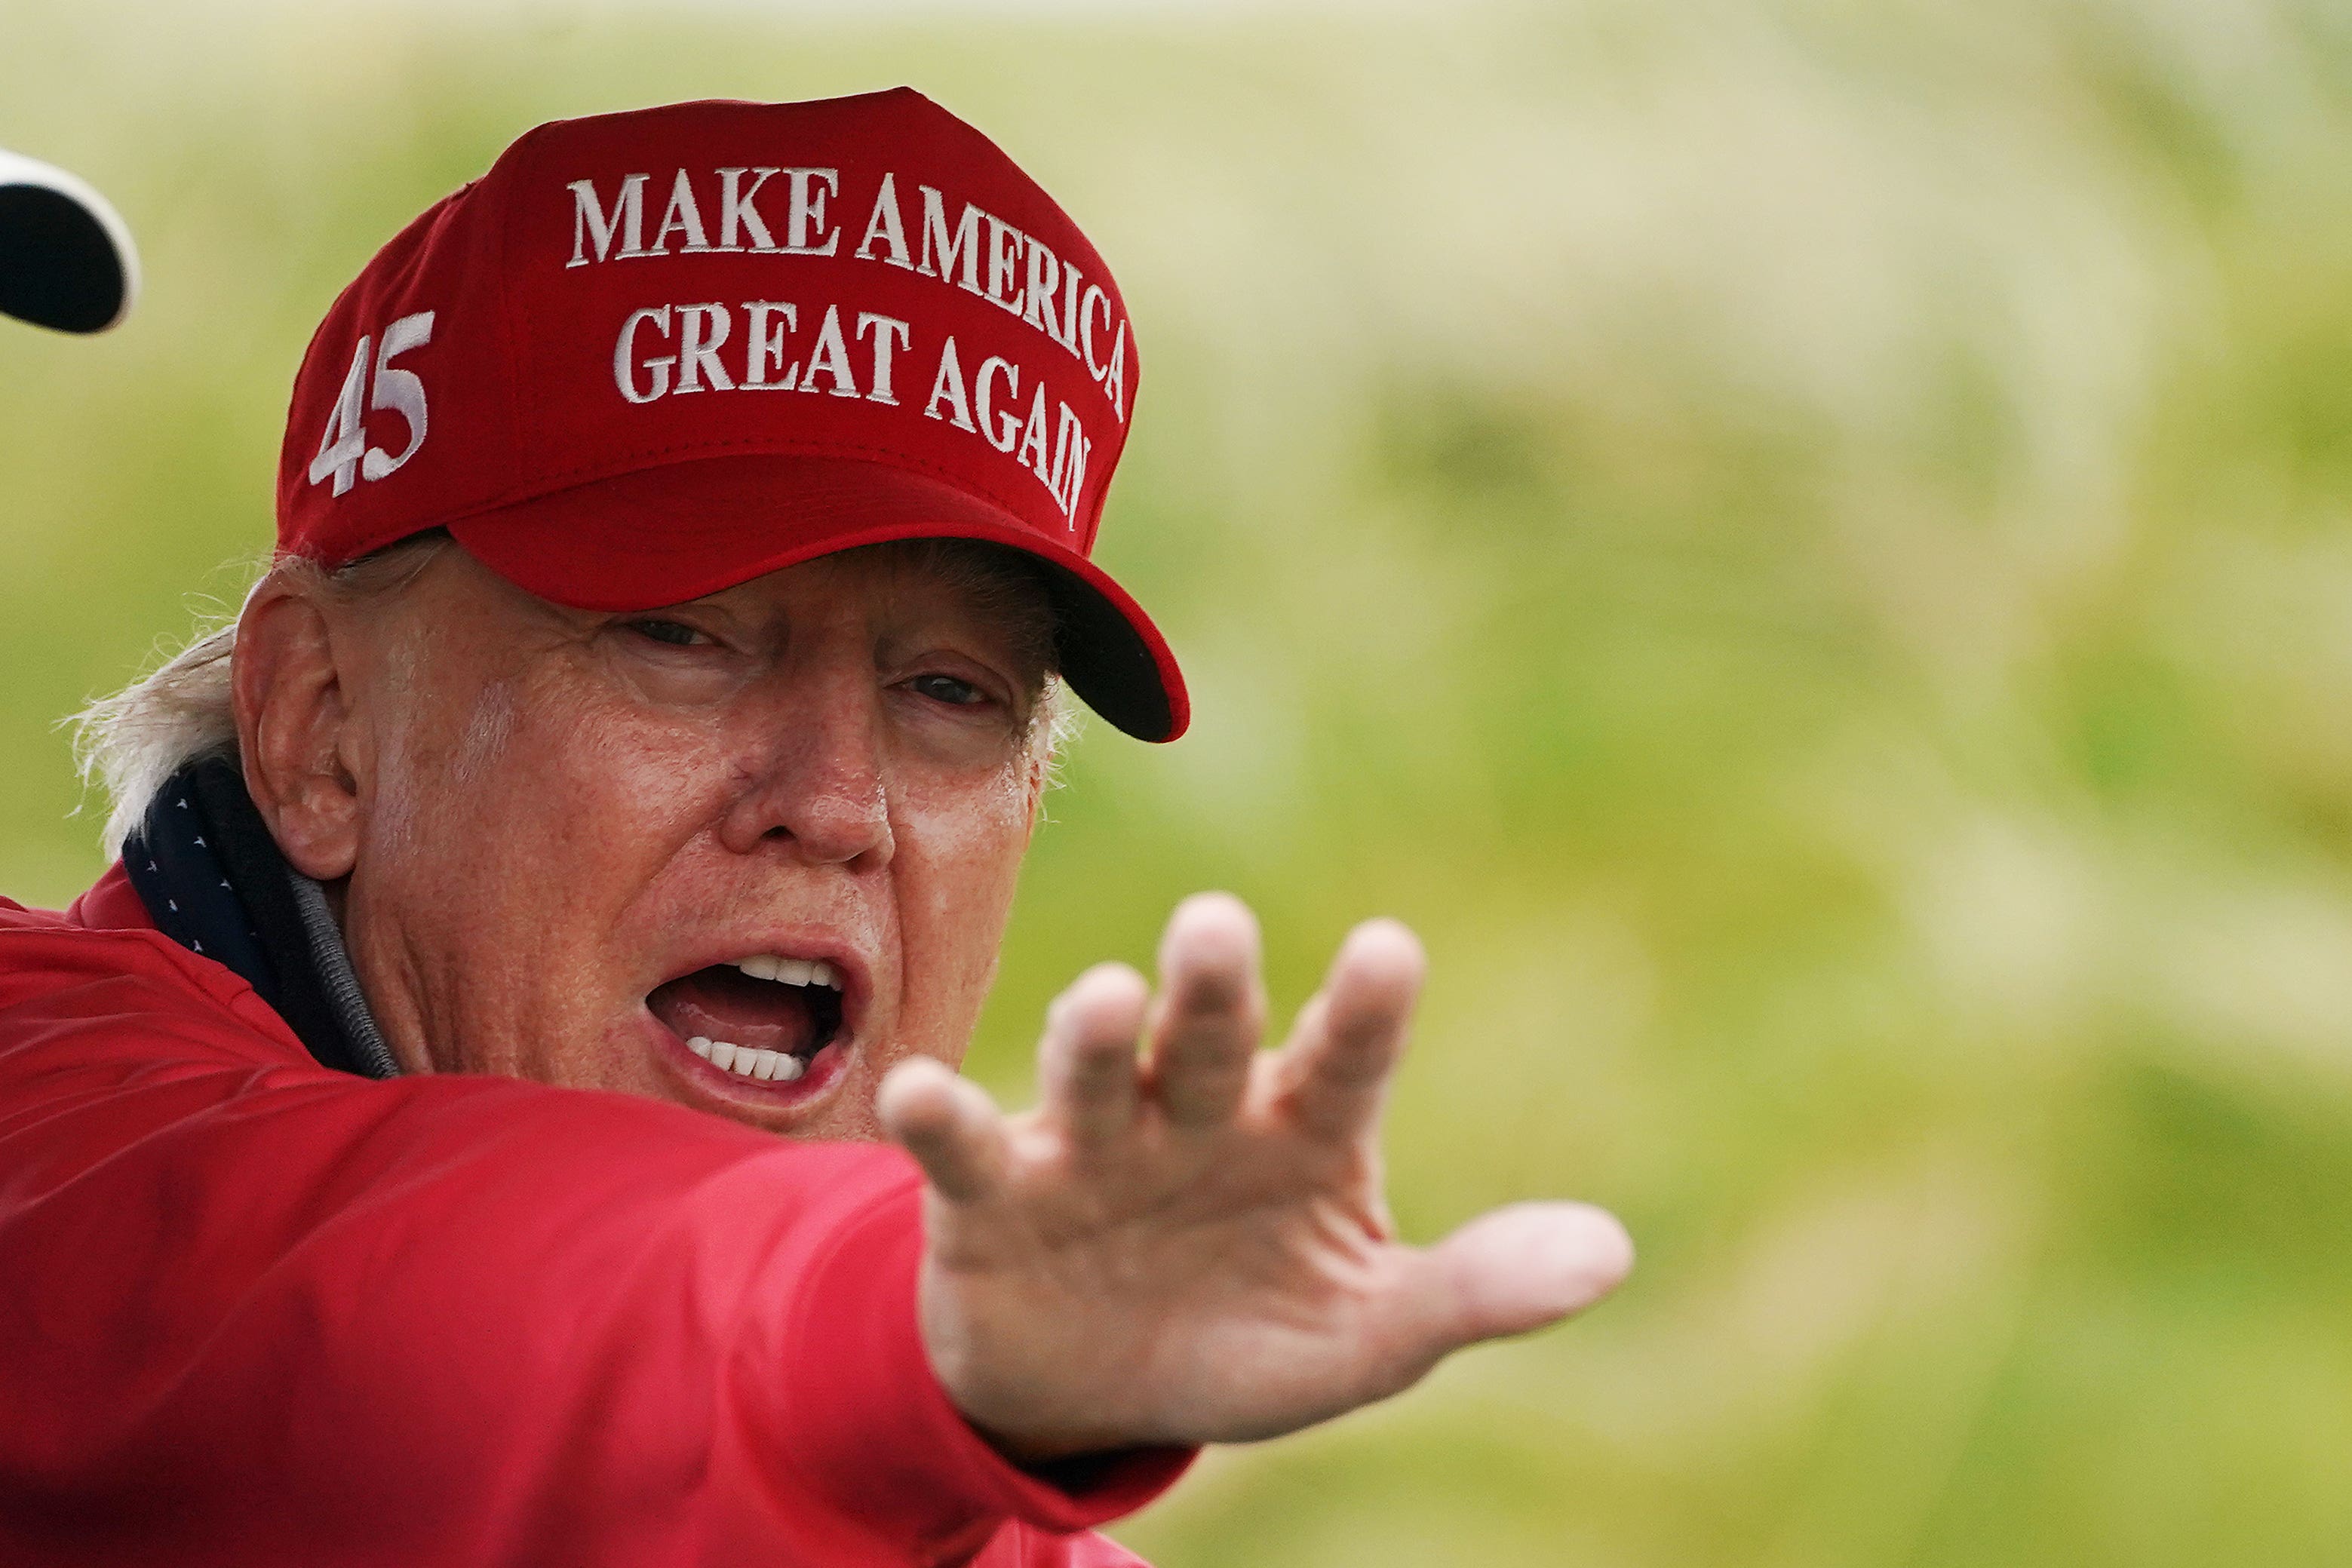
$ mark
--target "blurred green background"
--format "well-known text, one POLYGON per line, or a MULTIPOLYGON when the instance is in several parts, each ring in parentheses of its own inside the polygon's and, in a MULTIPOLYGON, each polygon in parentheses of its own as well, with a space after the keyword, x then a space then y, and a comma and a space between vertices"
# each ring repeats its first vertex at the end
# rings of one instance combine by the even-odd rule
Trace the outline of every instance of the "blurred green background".
POLYGON ((1581 1325, 1460 1357, 1397 1403, 1281 1443, 1223 1452, 1121 1534, 1163 1565, 2263 1565, 2352 1561, 2352 11, 2267 0, 1559 0, 1544 5, 890 6, 243 4, 150 8, 8 0, 0 143, 75 167, 115 197, 145 247, 148 293, 124 329, 88 342, 0 325, 0 888, 62 902, 100 869, 57 718, 135 674, 268 545, 273 458, 291 369, 331 295, 397 226, 538 120, 692 96, 812 97, 912 81, 987 130, 1060 196, 1118 267, 1141 335, 1141 410, 1103 547, 1185 655, 1201 716, 1172 749, 1087 733, 1034 856, 974 1071, 1017 1098, 1042 1003, 1097 956, 1147 960, 1166 907, 1196 886, 1234 887, 1264 914, 1278 1003, 1296 1004, 1349 922, 1393 912, 1425 934, 1435 974, 1391 1120, 1395 1207, 1420 1238, 1517 1195, 1582 1194, 1620 1209, 1644 1249, 1632 1287, 1581 1325))

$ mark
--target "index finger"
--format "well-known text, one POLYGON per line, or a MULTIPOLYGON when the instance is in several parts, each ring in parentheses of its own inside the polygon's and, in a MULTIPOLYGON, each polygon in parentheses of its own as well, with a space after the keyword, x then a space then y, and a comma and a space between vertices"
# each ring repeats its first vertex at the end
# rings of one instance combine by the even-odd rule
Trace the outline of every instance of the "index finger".
POLYGON ((1365 1134, 1376 1120, 1388 1082, 1403 1051, 1411 1014, 1425 973, 1425 956, 1417 936, 1399 922, 1382 919, 1360 925, 1343 943, 1322 988, 1303 1010, 1276 1062, 1276 1081, 1293 1119, 1315 1135, 1347 1142, 1365 1134))

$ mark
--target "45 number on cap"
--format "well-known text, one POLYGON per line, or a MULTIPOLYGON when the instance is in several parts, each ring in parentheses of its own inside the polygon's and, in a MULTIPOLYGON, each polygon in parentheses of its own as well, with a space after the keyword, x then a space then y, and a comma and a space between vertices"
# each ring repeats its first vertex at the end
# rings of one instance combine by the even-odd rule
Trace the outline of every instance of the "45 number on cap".
POLYGON ((338 497, 351 489, 358 477, 373 482, 391 475, 414 456, 426 437, 427 413, 424 384, 416 373, 392 366, 393 358, 430 342, 435 312, 424 311, 398 319, 383 329, 379 343, 362 335, 334 404, 319 449, 307 472, 310 485, 333 477, 332 494, 338 497), (368 444, 364 421, 371 409, 399 413, 409 428, 408 443, 396 455, 368 444))

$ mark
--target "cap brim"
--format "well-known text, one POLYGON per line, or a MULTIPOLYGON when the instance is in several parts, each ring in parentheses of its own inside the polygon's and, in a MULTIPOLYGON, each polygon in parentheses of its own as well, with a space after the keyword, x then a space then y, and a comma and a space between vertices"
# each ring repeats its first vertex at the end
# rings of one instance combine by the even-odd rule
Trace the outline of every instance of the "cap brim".
POLYGON ((127 314, 137 292, 137 256, 128 229, 103 197, 85 183, 59 169, 0 151, 0 312, 47 328, 75 333, 93 333, 112 327, 127 314))
POLYGON ((453 521, 448 529, 468 553, 519 587, 557 603, 599 611, 637 611, 680 603, 824 555, 868 544, 927 538, 973 539, 1004 546, 1034 559, 1056 616, 1055 651, 1062 679, 1102 718, 1128 734, 1154 742, 1178 738, 1189 725, 1189 701, 1181 672, 1160 632, 1129 595, 1082 554, 1040 538, 1007 512, 949 485, 887 462, 787 455, 761 455, 678 462, 593 482, 453 521))

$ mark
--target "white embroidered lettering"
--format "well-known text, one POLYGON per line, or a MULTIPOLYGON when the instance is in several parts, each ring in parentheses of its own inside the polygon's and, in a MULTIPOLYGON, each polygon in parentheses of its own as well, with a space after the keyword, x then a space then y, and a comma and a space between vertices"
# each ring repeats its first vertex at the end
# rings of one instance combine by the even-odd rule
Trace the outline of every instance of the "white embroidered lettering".
POLYGON ((954 339, 951 335, 945 340, 931 393, 924 411, 926 418, 942 418, 940 408, 943 399, 950 403, 949 423, 967 432, 975 432, 976 428, 971 419, 961 370, 954 339))
POLYGON ((384 329, 374 359, 373 386, 369 407, 399 414, 408 427, 408 441, 397 456, 388 454, 379 447, 369 446, 360 466, 362 478, 372 481, 383 479, 408 462, 424 444, 427 428, 427 408, 424 383, 415 372, 390 365, 394 357, 430 343, 435 314, 429 310, 400 318, 384 329))
POLYGON ((828 390, 833 395, 854 398, 859 396, 836 306, 828 306, 798 391, 815 392, 817 377, 822 373, 832 378, 834 383, 828 390))
POLYGON ((1025 317, 1027 323, 1057 341, 1055 304, 1059 286, 1060 263, 1053 252, 1032 235, 1027 241, 1027 268, 1024 293, 1026 301, 1025 317))
POLYGON ((1090 444, 1084 432, 1082 421, 1066 402, 1058 404, 1059 425, 1050 486, 1066 517, 1074 516, 1082 494, 1090 444))
POLYGON ((668 392, 675 356, 651 357, 638 362, 635 358, 635 338, 639 326, 650 322, 666 337, 671 331, 671 308, 667 305, 635 310, 625 319, 616 340, 614 357, 614 381, 624 397, 632 403, 649 403, 668 392), (651 390, 641 393, 637 391, 635 371, 640 365, 653 376, 651 390))
POLYGON ((928 185, 921 185, 924 226, 917 270, 924 275, 946 278, 961 259, 961 286, 971 293, 980 293, 979 277, 980 246, 977 229, 982 213, 976 206, 967 202, 952 234, 948 228, 941 193, 928 185))
POLYGON ((870 312, 861 312, 856 320, 856 336, 862 340, 870 329, 874 330, 872 372, 866 395, 868 401, 895 406, 898 401, 892 393, 892 358, 894 347, 906 347, 911 342, 911 328, 908 322, 870 312))
POLYGON ((1011 454, 1018 442, 1021 421, 1013 412, 993 410, 991 381, 999 371, 1004 375, 1008 395, 1017 397, 1019 383, 1019 369, 1001 357, 990 356, 980 367, 974 387, 975 411, 984 436, 1001 452, 1011 454))
POLYGON ((643 191, 649 175, 635 173, 625 176, 610 214, 600 208, 593 181, 584 179, 568 184, 575 199, 574 250, 566 268, 588 264, 587 245, 593 243, 595 261, 603 262, 614 254, 613 245, 617 234, 621 243, 617 255, 622 257, 642 256, 643 191))
POLYGON ((1052 329, 1052 334, 1062 347, 1076 354, 1077 348, 1076 327, 1082 275, 1075 265, 1064 262, 1064 295, 1056 325, 1052 329))
POLYGON ((753 203, 760 187, 780 170, 768 167, 751 168, 735 167, 718 170, 721 179, 721 214, 719 249, 728 251, 742 249, 736 237, 740 230, 751 235, 751 249, 762 251, 775 249, 772 235, 753 203), (748 190, 740 188, 741 178, 746 172, 756 174, 748 190))
POLYGON ((678 342, 677 393, 680 395, 703 391, 706 375, 710 391, 733 391, 733 382, 718 360, 718 350, 726 342, 730 331, 730 314, 723 303, 712 302, 677 306, 678 342))
POLYGON ((796 311, 793 303, 758 300, 743 302, 747 316, 746 369, 741 385, 744 390, 793 390, 800 368, 797 360, 788 366, 784 365, 784 341, 787 331, 796 330, 796 311), (772 382, 767 374, 772 366, 783 367, 782 379, 772 382), (771 332, 768 324, 771 312, 780 314, 782 322, 771 332))
POLYGON ((398 318, 379 337, 362 335, 339 390, 319 447, 307 471, 309 482, 314 485, 332 479, 331 495, 341 497, 359 480, 382 480, 407 463, 424 444, 428 427, 425 384, 415 372, 391 365, 394 358, 430 342, 436 313, 427 310, 398 318), (397 455, 369 444, 364 419, 369 410, 398 414, 407 427, 407 440, 397 455))
POLYGON ((1124 400, 1127 325, 1123 319, 1119 324, 1114 342, 1110 362, 1106 368, 1103 378, 1104 389, 1110 398, 1116 413, 1123 425, 1127 420, 1124 400))
POLYGON ((308 470, 309 482, 314 486, 333 476, 332 496, 340 497, 353 487, 357 467, 365 449, 363 402, 372 338, 362 336, 340 390, 319 448, 308 470))
POLYGON ((688 252, 705 251, 709 248, 688 172, 681 168, 676 172, 669 202, 653 244, 647 250, 647 255, 667 255, 667 239, 673 232, 685 234, 687 243, 680 248, 688 252))
POLYGON ((1032 407, 1023 429, 1018 459, 1050 485, 1048 445, 1049 424, 1044 382, 1041 379, 1034 387, 1032 407))
POLYGON ((1108 372, 1108 366, 1097 363, 1093 335, 1096 314, 1098 306, 1103 324, 1108 329, 1112 319, 1108 295, 1099 286, 1090 284, 1086 287, 1079 309, 1078 335, 1082 355, 1089 375, 1099 383, 1108 372))
POLYGON ((1009 296, 1003 293, 1001 286, 1017 277, 1023 245, 1027 236, 1016 228, 992 214, 982 214, 989 230, 987 251, 988 285, 982 297, 1017 316, 1023 314, 1024 298, 1018 287, 1009 296))
POLYGON ((877 258, 903 269, 912 269, 914 265, 909 256, 895 192, 895 174, 886 171, 866 231, 854 255, 857 259, 877 259, 870 253, 877 239, 887 246, 887 254, 877 258))
POLYGON ((785 249, 790 253, 825 256, 835 255, 840 236, 837 229, 826 235, 826 197, 838 192, 838 172, 833 169, 793 168, 782 170, 788 179, 790 192, 785 249), (823 235, 822 243, 816 243, 812 235, 823 235))

